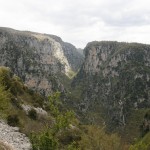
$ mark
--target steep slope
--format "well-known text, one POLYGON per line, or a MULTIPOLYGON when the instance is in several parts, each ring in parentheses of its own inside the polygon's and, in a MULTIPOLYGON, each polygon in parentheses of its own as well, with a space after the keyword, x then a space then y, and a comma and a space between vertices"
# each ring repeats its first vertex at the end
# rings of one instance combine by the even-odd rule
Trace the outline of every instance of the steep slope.
POLYGON ((42 94, 47 95, 51 92, 57 90, 64 91, 64 87, 59 80, 59 76, 68 76, 72 75, 72 72, 76 72, 82 64, 83 59, 82 55, 79 54, 74 46, 68 43, 63 42, 59 37, 53 35, 49 35, 30 32, 24 32, 6 28, 0 28, 0 65, 10 67, 12 71, 20 77, 25 83, 29 87, 33 89, 41 92, 42 94))
POLYGON ((74 90, 82 89, 82 92, 80 92, 80 98, 79 103, 76 107, 77 111, 82 113, 82 114, 88 122, 100 123, 104 123, 109 126, 112 130, 119 126, 123 126, 126 125, 127 119, 133 109, 148 108, 150 107, 150 45, 139 44, 135 43, 104 42, 96 42, 96 41, 87 44, 86 48, 84 49, 85 55, 85 60, 83 65, 80 71, 77 75, 72 84, 74 86, 75 86, 74 90))
MULTIPOLYGON (((30 150, 31 148, 31 144, 27 135, 29 136, 29 134, 33 131, 39 131, 43 128, 44 124, 38 120, 40 119, 35 120, 31 119, 31 117, 27 114, 26 113, 23 108, 22 105, 29 105, 33 107, 43 107, 44 105, 44 98, 38 94, 28 89, 23 83, 20 78, 15 75, 11 71, 8 67, 0 67, 0 149, 19 150, 30 150)), ((43 116, 43 121, 47 120, 45 115, 45 119, 43 116)))
POLYGON ((72 150, 70 149, 78 150, 80 149, 87 150, 88 146, 92 150, 96 147, 102 147, 102 149, 112 150, 112 148, 116 150, 120 148, 120 139, 116 134, 110 135, 106 134, 104 128, 100 127, 92 126, 84 126, 80 124, 78 119, 77 119, 72 111, 63 107, 62 102, 60 98, 60 94, 57 92, 47 98, 42 98, 39 94, 32 91, 27 88, 16 75, 15 76, 8 67, 0 67, 0 149, 15 150, 28 150, 32 149, 37 150, 72 150), (94 135, 96 130, 96 137, 92 137, 93 133, 94 135), (97 142, 103 135, 104 138, 97 142))
MULTIPOLYGON (((33 146, 34 148, 32 149, 36 150, 35 145, 39 146, 40 144, 44 145, 44 143, 47 147, 40 148, 40 150, 53 149, 52 147, 54 142, 58 144, 62 147, 70 144, 77 136, 77 132, 73 129, 71 127, 76 125, 71 121, 75 118, 72 115, 71 111, 67 110, 61 106, 63 104, 59 100, 59 106, 61 109, 61 113, 57 116, 62 118, 61 119, 56 117, 56 113, 60 110, 52 102, 51 104, 49 99, 53 100, 56 105, 56 97, 58 103, 59 97, 58 92, 48 98, 43 97, 27 88, 21 81, 19 77, 18 77, 7 67, 0 67, 0 149, 15 150, 31 150, 33 146), (59 140, 52 139, 52 135, 48 136, 47 133, 44 137, 45 132, 48 130, 50 134, 52 128, 56 129, 57 126, 57 132, 61 141, 59 140), (47 140, 52 142, 48 142, 50 147, 46 145, 47 140), (36 140, 41 139, 41 135, 43 139, 39 141, 35 143, 36 140), (58 127, 62 129, 58 133, 58 127), (68 126, 68 132, 64 129, 68 126), (73 125, 69 128, 70 123, 73 125), (63 132, 68 133, 67 135, 63 132), (71 117, 71 118, 68 116, 71 115, 71 117), (73 138, 70 140, 69 138, 73 138), (66 121, 66 123, 63 122, 66 121), (34 145, 33 143, 34 140, 34 145), (45 144, 44 141, 45 140, 45 144)), ((56 135, 56 130, 54 130, 55 132, 56 135)))

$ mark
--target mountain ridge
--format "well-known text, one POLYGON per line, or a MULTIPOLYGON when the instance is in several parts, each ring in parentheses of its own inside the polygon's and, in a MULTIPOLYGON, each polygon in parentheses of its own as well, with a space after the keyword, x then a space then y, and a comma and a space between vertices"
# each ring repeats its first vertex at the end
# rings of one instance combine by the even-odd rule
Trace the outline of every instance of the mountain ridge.
POLYGON ((83 64, 79 72, 75 78, 72 84, 78 88, 80 85, 82 90, 81 94, 81 98, 77 109, 85 114, 87 114, 86 118, 90 121, 95 120, 95 122, 102 119, 104 123, 106 121, 110 126, 113 124, 117 124, 114 126, 122 125, 126 125, 126 117, 130 114, 130 109, 150 108, 150 99, 149 94, 150 88, 149 86, 150 72, 149 68, 150 64, 150 45, 132 43, 105 41, 99 42, 95 41, 87 44, 86 48, 84 50, 85 55, 85 59, 83 64), (102 114, 103 118, 96 119, 98 115, 102 114), (91 114, 96 114, 95 119, 91 114))
POLYGON ((1 56, 0 65, 10 67, 12 71, 22 78, 25 83, 30 87, 35 90, 41 91, 41 93, 46 94, 59 90, 64 91, 64 86, 60 83, 58 75, 67 76, 72 76, 76 72, 77 72, 79 68, 82 63, 83 59, 82 55, 77 52, 76 48, 72 45, 64 42, 58 37, 54 35, 41 34, 33 32, 19 31, 11 29, 5 28, 0 28, 0 54, 1 56))
MULTIPOLYGON (((7 28, 0 28, 0 66, 6 66, 0 68, 1 72, 6 73, 5 83, 7 88, 2 88, 4 91, 9 89, 14 97, 8 101, 15 112, 22 112, 24 119, 27 119, 32 129, 31 117, 36 117, 32 113, 37 113, 41 110, 50 114, 53 109, 51 110, 45 106, 48 100, 47 96, 57 91, 61 91, 61 104, 60 109, 66 110, 72 108, 75 112, 77 117, 81 122, 77 125, 88 125, 83 129, 91 131, 83 137, 78 132, 77 137, 72 132, 71 135, 75 139, 83 142, 83 146, 86 150, 89 142, 85 143, 81 139, 89 141, 91 140, 90 134, 95 135, 95 130, 106 128, 106 132, 110 133, 106 136, 109 140, 109 134, 114 132, 119 134, 125 143, 129 144, 133 143, 135 139, 145 135, 146 133, 150 131, 149 117, 150 101, 150 45, 146 44, 111 41, 97 41, 89 42, 83 50, 84 56, 77 51, 76 47, 69 43, 65 42, 58 36, 27 31, 19 31, 7 28), (30 114, 34 116, 28 116, 28 109, 34 109, 35 111, 30 114), (43 95, 44 96, 38 95, 35 91, 43 95), (20 104, 22 108, 20 111, 20 104), (20 80, 17 76, 21 78, 20 80)), ((45 121, 52 121, 50 124, 55 120, 59 122, 60 116, 63 117, 60 111, 58 116, 53 118, 45 118, 45 121)), ((63 138, 60 131, 60 138, 65 146, 65 142, 72 141, 68 139, 70 133, 63 138)), ((30 134, 30 129, 25 125, 26 129, 30 134)), ((120 145, 118 136, 117 135, 115 138, 120 145)), ((57 94, 50 100, 56 99, 58 93, 57 94)), ((91 139, 97 141, 96 136, 91 139)), ((38 122, 44 125, 39 118, 38 122)), ((4 112, 6 116, 9 113, 4 112)), ((72 130, 75 127, 71 126, 72 130)), ((99 130, 100 135, 102 130, 99 130)), ((79 51, 82 52, 81 48, 79 51)), ((21 119, 20 113, 19 118, 21 119)))

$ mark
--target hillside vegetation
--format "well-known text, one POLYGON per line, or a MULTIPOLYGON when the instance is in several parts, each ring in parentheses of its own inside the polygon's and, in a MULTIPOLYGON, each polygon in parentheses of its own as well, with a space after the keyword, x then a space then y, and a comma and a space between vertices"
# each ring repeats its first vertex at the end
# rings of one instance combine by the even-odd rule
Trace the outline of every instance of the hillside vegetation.
POLYGON ((38 94, 28 89, 17 76, 13 74, 9 68, 5 67, 0 67, 0 75, 1 79, 0 84, 0 93, 1 97, 0 101, 1 111, 0 119, 4 120, 11 126, 15 126, 19 127, 21 132, 25 133, 30 139, 34 150, 53 150, 57 149, 68 150, 77 150, 81 149, 85 150, 89 147, 90 150, 100 147, 104 149, 112 150, 119 149, 120 145, 120 138, 116 135, 108 135, 105 131, 104 127, 88 125, 81 124, 72 110, 66 110, 63 106, 60 100, 61 96, 61 93, 56 93, 52 95, 47 98, 44 98, 38 94), (40 107, 47 112, 47 115, 39 114, 36 108, 40 107), (28 106, 33 106, 27 113, 23 106, 25 105, 28 106), (113 143, 109 148, 108 143, 113 143))

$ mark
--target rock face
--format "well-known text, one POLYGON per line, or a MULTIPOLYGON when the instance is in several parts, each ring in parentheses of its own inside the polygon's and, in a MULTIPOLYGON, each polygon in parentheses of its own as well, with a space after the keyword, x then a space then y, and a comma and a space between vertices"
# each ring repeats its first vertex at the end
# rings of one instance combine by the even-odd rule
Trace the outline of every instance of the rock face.
POLYGON ((77 71, 80 67, 82 63, 83 59, 82 55, 77 52, 76 48, 72 45, 68 43, 63 42, 59 37, 53 35, 49 35, 30 32, 25 32, 17 31, 12 29, 4 28, 0 28, 0 65, 10 67, 12 71, 20 77, 25 83, 29 87, 35 90, 37 90, 44 94, 48 95, 51 91, 59 90, 63 91, 64 89, 63 85, 59 82, 59 77, 62 73, 62 75, 69 76, 71 71, 77 71))
POLYGON ((10 150, 31 150, 31 145, 28 138, 23 134, 19 132, 19 128, 15 127, 11 127, 6 124, 2 121, 0 121, 0 143, 2 143, 8 147, 10 147, 10 150))
POLYGON ((130 109, 138 109, 143 108, 150 107, 150 45, 139 44, 135 43, 129 43, 107 42, 90 42, 84 50, 85 56, 85 60, 82 66, 80 71, 77 75, 73 82, 73 86, 76 86, 76 88, 82 88, 83 90, 81 94, 82 99, 77 107, 78 111, 84 112, 86 119, 96 122, 98 117, 102 116, 103 120, 108 124, 117 126, 126 124, 126 118, 130 113, 130 109))
POLYGON ((79 48, 77 50, 80 54, 84 56, 83 49, 79 48))
POLYGON ((35 110, 38 115, 48 116, 48 113, 44 110, 42 108, 38 107, 37 108, 29 105, 22 104, 21 106, 22 108, 26 113, 28 116, 29 111, 33 109, 35 110))

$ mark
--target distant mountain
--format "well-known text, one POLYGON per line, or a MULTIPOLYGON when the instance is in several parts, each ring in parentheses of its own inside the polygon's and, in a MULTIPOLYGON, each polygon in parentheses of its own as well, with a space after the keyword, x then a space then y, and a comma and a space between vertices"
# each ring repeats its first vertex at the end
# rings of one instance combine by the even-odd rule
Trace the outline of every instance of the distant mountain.
POLYGON ((84 56, 84 54, 83 49, 79 48, 77 50, 80 54, 84 56))
POLYGON ((84 50, 85 54, 85 59, 82 67, 72 83, 73 87, 75 87, 73 91, 77 91, 80 90, 80 97, 76 106, 77 111, 82 113, 82 117, 89 122, 98 123, 104 123, 112 129, 114 129, 119 126, 125 126, 127 123, 127 119, 129 115, 131 115, 132 110, 139 110, 143 108, 150 108, 150 45, 134 43, 106 42, 108 41, 96 42, 97 41, 88 43, 84 50))
POLYGON ((70 77, 76 72, 78 71, 83 61, 83 57, 72 44, 66 43, 61 40, 61 38, 54 35, 43 34, 26 31, 19 31, 8 28, 0 28, 0 65, 10 67, 12 71, 20 77, 25 83, 29 87, 42 93, 47 95, 53 91, 59 90, 64 91, 64 85, 60 82, 59 77, 65 76, 70 77))

